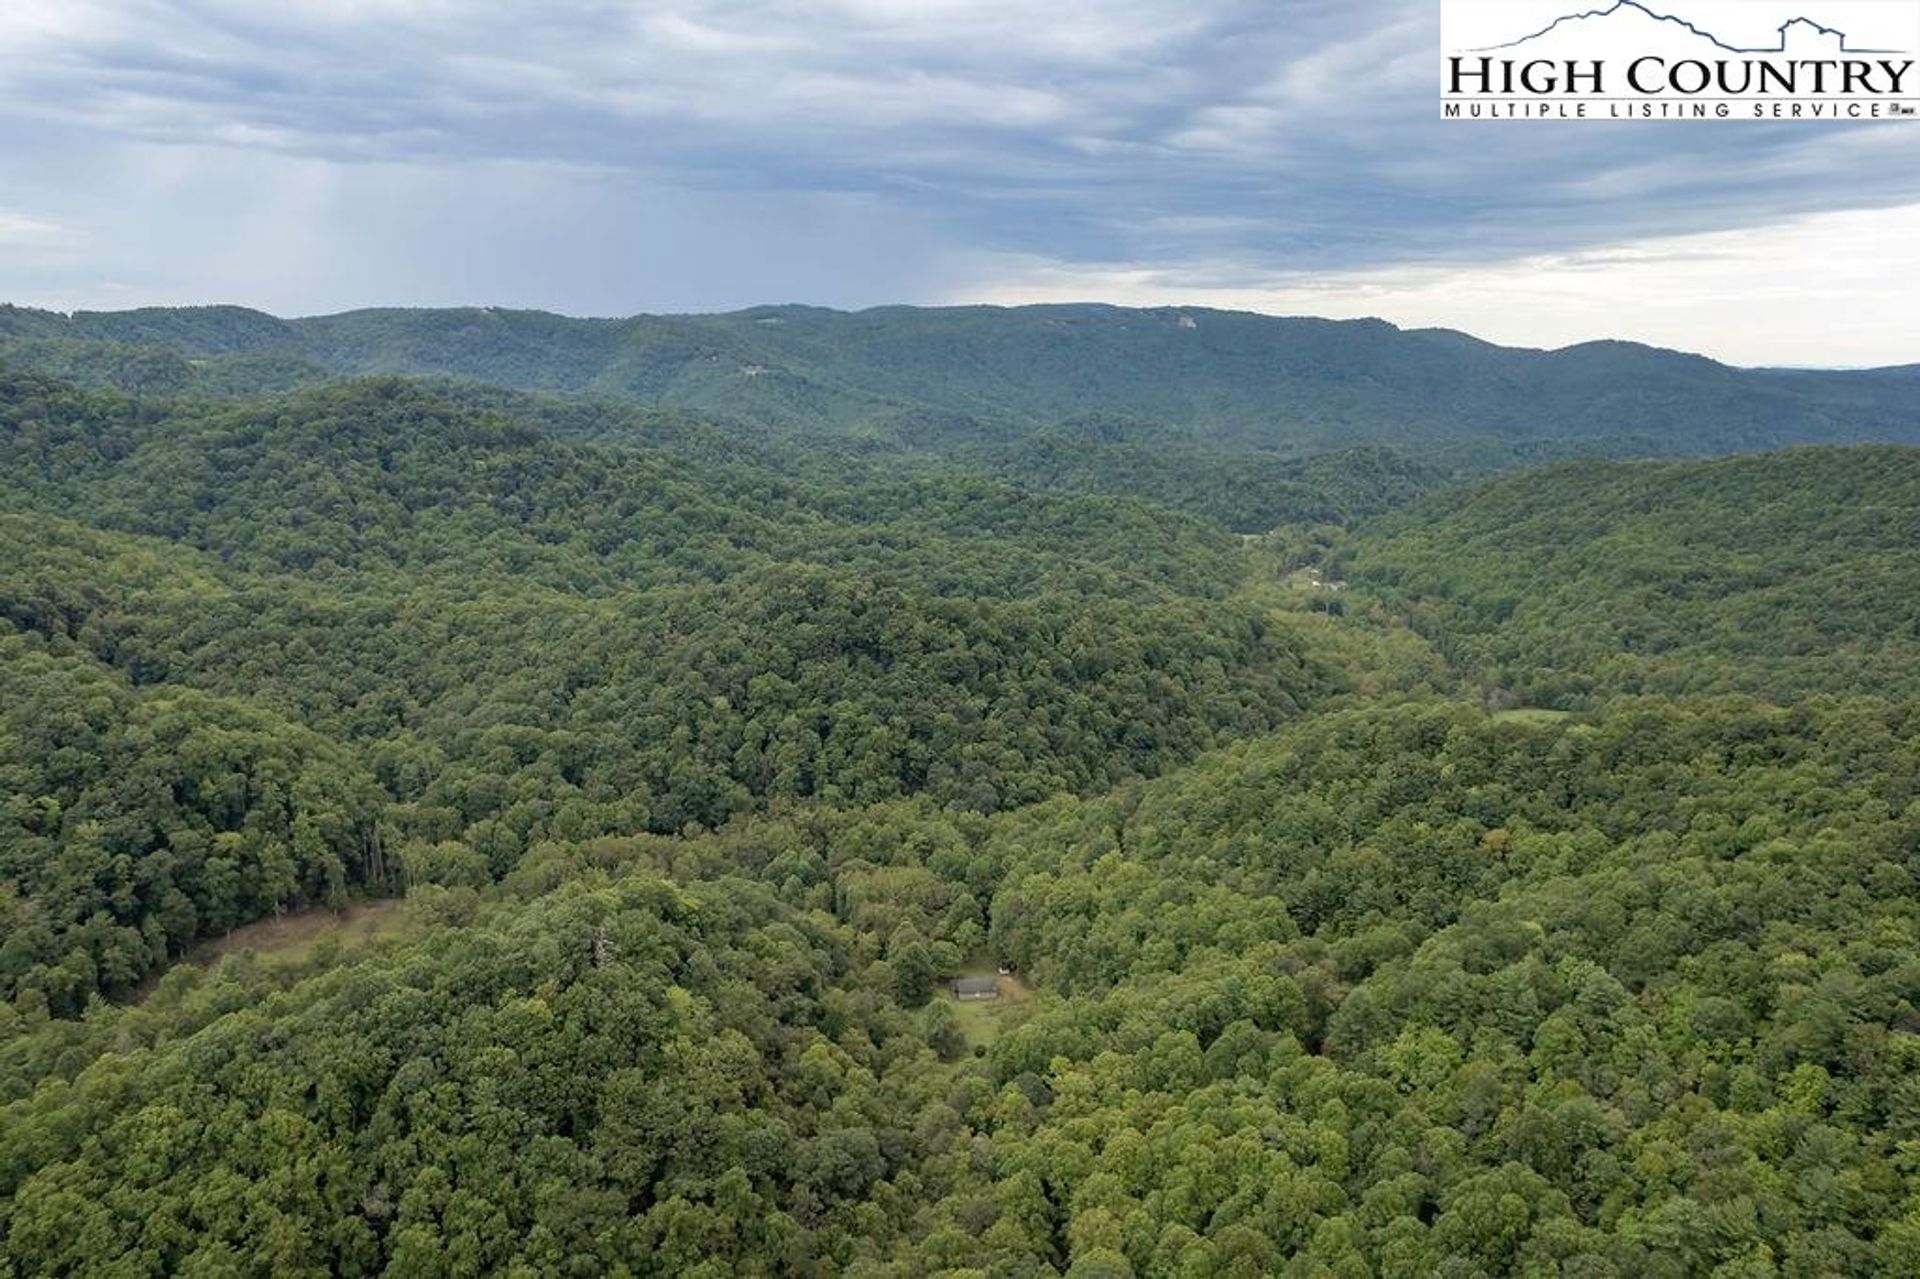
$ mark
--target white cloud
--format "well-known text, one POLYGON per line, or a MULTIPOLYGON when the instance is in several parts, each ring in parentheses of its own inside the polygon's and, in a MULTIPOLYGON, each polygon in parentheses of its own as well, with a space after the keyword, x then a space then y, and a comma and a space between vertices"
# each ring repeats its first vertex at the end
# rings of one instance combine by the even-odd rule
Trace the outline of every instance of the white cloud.
MULTIPOLYGON (((0 0, 0 189, 10 205, 89 235, 97 257, 0 257, 0 298, 86 297, 107 276, 171 300, 267 301, 295 309, 444 297, 603 311, 617 295, 717 308, 742 298, 734 262, 753 260, 768 298, 928 301, 927 283, 980 260, 1058 262, 1076 288, 1146 286, 1101 264, 1135 262, 1153 285, 1301 290, 1310 273, 1406 295, 1426 270, 1496 279, 1516 259, 1563 260, 1597 244, 1782 223, 1801 215, 1920 202, 1920 127, 1781 125, 1472 127, 1437 121, 1431 70, 1439 38, 1433 0, 607 0, 283 0, 0 0), (307 173, 312 163, 343 192, 404 192, 423 209, 456 210, 467 234, 451 238, 413 210, 341 202, 329 216, 275 222, 275 198, 248 185, 307 173), (633 252, 614 207, 625 200, 630 225, 674 224, 673 288, 607 288, 572 262, 617 263, 633 252), (539 171, 549 226, 573 228, 549 283, 481 247, 524 240, 521 175, 539 171), (786 237, 823 209, 857 209, 858 235, 823 231, 809 244, 786 237), (354 266, 368 255, 432 267, 370 276, 354 266), (164 176, 179 168, 222 198, 188 198, 164 176), (281 243, 331 271, 293 271, 272 256, 281 243), (791 263, 760 252, 763 243, 793 244, 791 263)), ((303 176, 279 205, 306 207, 303 176)), ((1694 272, 1690 288, 1737 285, 1694 272)))
POLYGON ((1491 263, 1438 264, 1261 279, 1253 272, 1230 284, 1231 266, 1221 263, 1197 275, 1145 266, 1089 267, 1033 262, 1000 264, 1006 275, 996 283, 954 294, 950 301, 1016 303, 1103 300, 1135 305, 1187 305, 1344 318, 1376 316, 1407 327, 1451 327, 1509 345, 1556 347, 1599 338, 1629 338, 1749 365, 1858 365, 1910 363, 1920 360, 1920 338, 1912 318, 1915 283, 1920 280, 1920 204, 1885 209, 1815 215, 1765 227, 1624 242, 1569 253, 1537 255, 1491 263))
POLYGON ((57 224, 21 213, 0 208, 0 246, 19 245, 33 246, 56 245, 70 242, 72 238, 70 230, 57 224))

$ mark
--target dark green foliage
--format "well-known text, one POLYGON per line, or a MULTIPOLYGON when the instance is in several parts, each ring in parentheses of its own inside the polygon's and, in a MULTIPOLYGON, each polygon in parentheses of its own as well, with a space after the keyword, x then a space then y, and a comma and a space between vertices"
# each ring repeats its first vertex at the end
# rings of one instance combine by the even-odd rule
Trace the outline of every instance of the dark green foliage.
MULTIPOLYGON (((862 804, 913 793, 987 811, 1112 785, 1289 719, 1339 683, 1267 610, 1231 597, 1240 554, 1227 536, 1114 498, 1039 498, 961 474, 837 484, 674 452, 554 442, 534 426, 397 381, 360 384, 148 422, 128 404, 17 376, 8 383, 0 502, 24 513, 0 516, 0 612, 8 662, 68 675, 10 672, 43 701, 18 703, 16 804, 33 814, 0 854, 0 874, 48 912, 0 975, 6 987, 69 953, 64 937, 95 917, 146 935, 146 949, 61 988, 56 1007, 69 1011, 93 989, 121 990, 202 934, 386 878, 446 840, 469 839, 497 872, 538 839, 709 825, 780 798, 862 804), (231 701, 184 701, 319 731, 385 791, 282 873, 212 907, 198 883, 179 882, 194 907, 159 932, 149 922, 180 876, 199 876, 214 834, 251 831, 277 851, 297 814, 285 806, 198 823, 138 799, 145 817, 98 850, 72 790, 178 766, 134 718, 191 690, 231 701), (70 784, 43 777, 28 719, 97 720, 107 739, 68 743, 82 775, 70 784), (65 860, 101 864, 48 905, 33 875, 65 860), (183 822, 196 827, 190 849, 161 855, 183 822), (372 864, 382 838, 399 858, 372 864), (119 710, 88 703, 117 690, 119 710)), ((270 855, 250 847, 221 856, 251 865, 270 855)))
POLYGON ((1403 506, 1442 483, 1438 472, 1385 448, 1353 449, 1299 457, 1201 444, 1172 430, 1081 420, 1037 431, 1013 443, 964 446, 950 449, 951 458, 1016 483, 1049 490, 1129 494, 1208 518, 1238 532, 1264 532, 1286 524, 1350 524, 1403 506))
MULTIPOLYGON (((0 375, 0 1274, 1037 1276, 1902 1276, 1920 1272, 1920 630, 1920 466, 1906 449, 1815 450, 1705 464, 1564 464, 1390 511, 1439 481, 1428 466, 1373 448, 1303 459, 1206 428, 1097 414, 1102 348, 1241 340, 1237 317, 1067 309, 1014 313, 1068 382, 1031 386, 997 312, 852 316, 784 310, 690 321, 576 322, 479 312, 387 313, 287 324, 235 310, 63 318, 0 311, 0 334, 86 356, 190 347, 186 392, 89 393, 41 376, 0 375), (714 347, 876 376, 755 375, 756 393, 796 415, 748 429, 675 409, 387 377, 217 403, 210 369, 431 368, 553 387, 613 377, 666 403, 725 398, 714 347), (282 947, 250 928, 216 967, 195 944, 247 921, 403 893, 381 938, 282 947), (947 982, 1002 967, 1003 1001, 956 1004, 947 982), (1050 416, 1009 423, 1011 387, 1050 416), (955 349, 994 374, 990 385, 952 372, 955 349), (910 383, 952 410, 891 402, 910 383)), ((1352 403, 1409 385, 1384 366, 1336 375, 1355 338, 1436 361, 1505 359, 1456 336, 1307 326, 1289 376, 1352 380, 1352 403)), ((1625 421, 1729 371, 1612 346, 1589 352, 1612 405, 1625 421)), ((1188 388, 1118 388, 1155 416, 1188 388)))
MULTIPOLYGON (((756 819, 695 840, 608 840, 541 847, 477 916, 385 951, 274 972, 235 960, 211 978, 179 972, 147 1004, 66 1024, 24 1021, 0 1058, 0 1188, 8 1252, 28 1274, 104 1259, 168 1270, 222 1262, 248 1272, 363 1273, 408 1267, 711 1273, 1315 1273, 1318 1266, 1383 1272, 1689 1274, 1767 1256, 1809 1273, 1905 1273, 1917 1235, 1908 1214, 1920 915, 1906 858, 1916 834, 1915 711, 1864 701, 1781 711, 1751 701, 1640 701, 1591 723, 1525 728, 1453 706, 1334 714, 1204 763, 1122 800, 1071 801, 995 818, 944 816, 921 804, 756 819), (1051 993, 1031 1019, 973 1058, 914 1006, 978 936, 988 901, 996 946, 1051 993)), ((447 890, 415 891, 423 918, 447 890)))
POLYGON ((1514 477, 1449 497, 1383 526, 1353 548, 1350 572, 1411 605, 1420 627, 1437 636, 1458 664, 1529 703, 1575 707, 1612 693, 1747 690, 1785 699, 1820 690, 1920 694, 1920 451, 1881 449, 1803 451, 1698 464, 1571 464, 1514 477))
POLYGON ((710 412, 805 432, 887 437, 943 448, 1096 414, 1169 425, 1214 448, 1302 452, 1381 444, 1454 466, 1484 466, 1573 453, 1699 455, 1803 442, 1920 441, 1920 409, 1901 370, 1849 374, 1735 370, 1698 357, 1611 341, 1550 352, 1502 348, 1451 331, 1404 331, 1377 320, 1338 322, 1191 309, 1088 306, 883 308, 851 314, 807 307, 762 308, 723 315, 590 320, 488 308, 362 311, 290 322, 230 307, 97 313, 0 312, 0 359, 122 389, 225 391, 281 389, 304 367, 333 376, 395 373, 458 378, 537 391, 588 392, 710 412), (144 353, 163 353, 172 363, 147 371, 144 353))
POLYGON ((213 1269, 279 1275, 562 1273, 814 1270, 869 1246, 911 1208, 919 1151, 913 1116, 938 1100, 944 1079, 907 1015, 858 982, 859 941, 844 927, 784 910, 766 891, 735 883, 688 891, 640 873, 612 882, 578 884, 372 963, 324 975, 283 995, 246 969, 164 987, 151 1012, 129 1014, 125 1047, 94 1065, 75 1094, 39 1093, 8 1108, 0 1152, 6 1252, 29 1271, 86 1269, 103 1261, 160 1274, 213 1269), (147 1104, 124 1112, 95 1088, 111 1076, 147 1104), (146 1038, 162 1019, 199 1030, 176 1044, 146 1038))
POLYGON ((382 800, 370 774, 348 752, 303 728, 235 701, 158 687, 138 692, 91 661, 10 632, 0 635, 0 793, 7 797, 0 830, 0 994, 66 1014, 78 1012, 96 989, 125 994, 152 968, 199 938, 281 909, 342 898, 349 882, 373 880, 378 856, 376 821, 382 800))

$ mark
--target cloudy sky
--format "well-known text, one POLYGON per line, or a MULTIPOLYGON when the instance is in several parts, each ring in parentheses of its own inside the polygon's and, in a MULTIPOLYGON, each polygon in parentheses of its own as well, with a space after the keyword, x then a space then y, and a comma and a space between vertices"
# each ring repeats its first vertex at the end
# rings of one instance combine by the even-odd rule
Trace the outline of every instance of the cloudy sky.
POLYGON ((1920 361, 1920 123, 1445 124, 1437 119, 1438 0, 346 0, 0 0, 0 299, 65 309, 231 301, 292 315, 384 304, 533 306, 579 314, 711 310, 787 300, 850 307, 892 302, 1075 300, 1198 304, 1448 325, 1528 346, 1624 335, 1749 363, 1861 365, 1920 361))

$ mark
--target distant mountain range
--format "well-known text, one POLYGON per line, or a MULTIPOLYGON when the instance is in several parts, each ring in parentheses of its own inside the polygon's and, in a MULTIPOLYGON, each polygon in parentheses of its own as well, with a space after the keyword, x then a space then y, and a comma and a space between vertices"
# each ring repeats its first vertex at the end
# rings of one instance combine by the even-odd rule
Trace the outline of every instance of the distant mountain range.
POLYGON ((1920 442, 1920 398, 1912 393, 1917 367, 1869 371, 1752 370, 1630 342, 1594 342, 1552 351, 1501 347, 1452 330, 1404 330, 1379 320, 1334 321, 1198 309, 1060 305, 1027 307, 881 308, 851 313, 791 305, 722 314, 589 319, 504 309, 368 310, 292 321, 233 306, 71 314, 0 306, 0 363, 145 395, 241 396, 344 376, 388 374, 450 378, 526 391, 580 393, 700 412, 784 432, 843 435, 932 450, 1025 440, 1035 428, 1095 417, 1119 422, 1102 433, 1220 450, 1305 454, 1349 446, 1392 446, 1438 466, 1477 469, 1570 454, 1673 456, 1708 455, 1808 442, 1920 442))

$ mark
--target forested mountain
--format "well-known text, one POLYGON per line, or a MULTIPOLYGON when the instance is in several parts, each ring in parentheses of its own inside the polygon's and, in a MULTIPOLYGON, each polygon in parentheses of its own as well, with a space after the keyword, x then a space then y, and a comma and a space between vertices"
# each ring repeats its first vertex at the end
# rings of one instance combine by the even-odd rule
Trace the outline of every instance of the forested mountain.
POLYGON ((1785 700, 1821 691, 1920 695, 1920 453, 1906 448, 1810 449, 1700 463, 1568 463, 1449 495, 1383 524, 1352 546, 1347 570, 1411 607, 1417 625, 1440 640, 1457 664, 1533 703, 1573 708, 1618 692, 1750 691, 1785 700))
POLYGON ((1920 451, 1891 445, 1810 448, 1708 461, 1567 461, 1481 480, 1459 469, 1570 450, 1712 453, 1749 443, 1903 435, 1899 375, 1754 374, 1624 345, 1542 355, 1387 328, 1089 308, 839 314, 782 308, 714 318, 585 322, 515 313, 382 312, 291 323, 236 310, 0 316, 0 413, 0 1274, 926 1276, 1909 1276, 1920 1271, 1920 451), (997 997, 961 1003, 946 983, 965 973, 997 997))
POLYGON ((383 875, 382 840, 404 860, 451 839, 481 850, 482 880, 547 836, 679 830, 785 797, 867 802, 913 793, 986 811, 1113 784, 1294 716, 1343 683, 1272 610, 1235 597, 1241 550, 1225 533, 1130 501, 1033 496, 968 477, 805 486, 764 470, 618 446, 576 445, 399 381, 350 384, 282 399, 148 421, 127 402, 12 378, 1 472, 0 616, 39 696, 10 703, 12 737, 1 749, 27 798, 0 864, 26 882, 85 856, 92 889, 32 894, 0 968, 0 990, 35 987, 68 1008, 96 987, 123 992, 152 964, 206 932, 383 875), (215 775, 182 774, 172 745, 143 761, 161 780, 136 788, 124 720, 171 708, 218 721, 232 710, 186 693, 242 699, 250 733, 319 729, 388 785, 387 833, 329 797, 310 809, 249 779, 238 742, 215 756, 215 775), (96 722, 69 755, 48 749, 47 722, 96 722), (232 797, 204 814, 191 801, 215 786, 232 797), (239 876, 245 907, 226 904, 224 876, 239 876))
POLYGON ((538 391, 593 393, 710 412, 811 434, 847 433, 940 446, 997 438, 1092 414, 1117 415, 1232 450, 1319 451, 1362 444, 1395 446, 1456 466, 1487 466, 1567 453, 1690 456, 1816 442, 1920 442, 1920 405, 1900 370, 1848 373, 1739 370, 1697 357, 1621 342, 1596 342, 1552 352, 1503 348, 1450 331, 1405 331, 1380 321, 1335 322, 1194 309, 1084 306, 888 308, 853 313, 780 306, 719 315, 592 320, 490 308, 365 311, 290 321, 232 307, 73 314, 0 309, 0 360, 132 392, 260 392, 336 375, 393 374, 448 376, 538 391))
POLYGON ((1920 1258, 1908 1148, 1920 1111, 1912 1074, 1920 979, 1911 866, 1917 769, 1911 714, 1864 703, 1795 714, 1724 701, 1632 704, 1582 726, 1500 724, 1461 708, 1338 714, 1127 796, 986 820, 909 806, 738 823, 716 837, 547 843, 488 894, 417 889, 418 935, 350 961, 176 971, 147 1003, 61 1024, 21 1015, 1 1058, 0 1178, 9 1253, 24 1274, 81 1270, 110 1257, 132 1271, 932 1274, 1907 1274, 1920 1258), (1030 1019, 974 1054, 931 980, 983 930, 1048 993, 1030 1019))

